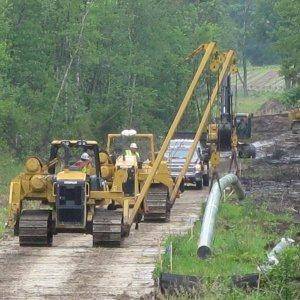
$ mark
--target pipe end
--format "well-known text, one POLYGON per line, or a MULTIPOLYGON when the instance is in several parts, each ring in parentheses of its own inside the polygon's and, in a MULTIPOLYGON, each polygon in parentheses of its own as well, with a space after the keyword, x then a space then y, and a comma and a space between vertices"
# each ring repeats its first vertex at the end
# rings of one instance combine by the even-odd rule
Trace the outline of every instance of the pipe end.
POLYGON ((209 247, 205 246, 200 246, 197 251, 197 254, 200 259, 205 259, 209 257, 211 255, 211 251, 209 247))

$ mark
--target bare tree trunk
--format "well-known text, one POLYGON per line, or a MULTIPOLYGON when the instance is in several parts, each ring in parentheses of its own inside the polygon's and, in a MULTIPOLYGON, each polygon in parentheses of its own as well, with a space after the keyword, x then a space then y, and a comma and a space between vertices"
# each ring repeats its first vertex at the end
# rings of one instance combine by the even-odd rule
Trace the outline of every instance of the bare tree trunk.
POLYGON ((285 82, 285 86, 287 90, 291 88, 291 82, 290 78, 285 76, 284 78, 285 82))
MULTIPOLYGON (((69 72, 73 63, 74 59, 77 55, 78 54, 81 47, 84 28, 85 26, 86 17, 88 16, 90 10, 91 9, 87 9, 81 20, 81 25, 77 43, 77 46, 73 54, 71 52, 70 56, 70 60, 66 68, 61 84, 56 97, 54 100, 52 107, 49 123, 49 130, 50 130, 53 120, 56 106, 65 87, 66 81, 69 74, 69 72)), ((93 5, 93 1, 91 1, 90 4, 89 8, 93 5)))
POLYGON ((244 12, 243 31, 243 47, 242 56, 243 76, 243 84, 244 96, 247 96, 248 94, 248 90, 247 71, 247 60, 246 56, 247 36, 248 30, 250 15, 250 10, 252 2, 252 0, 246 0, 245 3, 244 8, 244 12))
POLYGON ((135 73, 133 77, 132 90, 131 97, 130 110, 129 127, 130 128, 132 128, 133 116, 134 105, 135 99, 135 95, 136 79, 136 75, 135 73))
POLYGON ((248 89, 247 72, 247 61, 245 53, 243 53, 242 58, 243 74, 243 84, 244 96, 248 96, 248 89))
MULTIPOLYGON (((136 76, 135 72, 132 76, 130 73, 129 78, 129 85, 132 78, 132 89, 130 94, 129 92, 128 99, 130 96, 129 108, 129 128, 132 128, 133 116, 134 104, 135 98, 136 80, 136 76)), ((132 23, 129 25, 128 30, 128 38, 131 44, 134 44, 133 37, 132 37, 134 29, 133 26, 134 26, 135 18, 134 12, 132 12, 132 23)), ((130 50, 130 57, 132 60, 133 55, 132 50, 130 50)), ((135 62, 133 62, 133 65, 135 65, 135 62)))

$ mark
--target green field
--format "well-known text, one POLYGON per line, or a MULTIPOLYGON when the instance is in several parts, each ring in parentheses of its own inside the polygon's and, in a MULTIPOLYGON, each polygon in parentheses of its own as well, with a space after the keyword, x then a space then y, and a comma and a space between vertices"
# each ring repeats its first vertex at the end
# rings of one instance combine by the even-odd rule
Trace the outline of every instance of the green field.
POLYGON ((238 82, 238 89, 237 102, 236 106, 237 112, 243 112, 254 113, 258 111, 264 103, 270 100, 275 100, 280 98, 283 92, 283 78, 279 74, 280 66, 274 65, 270 65, 266 66, 248 66, 248 96, 244 96, 241 82, 238 82))
MULTIPOLYGON (((243 291, 229 289, 230 276, 235 275, 244 275, 257 272, 257 266, 266 261, 267 245, 273 245, 280 241, 283 236, 294 236, 296 232, 296 228, 291 224, 286 232, 282 232, 280 229, 281 224, 288 224, 292 221, 290 215, 275 215, 269 212, 263 207, 257 208, 248 200, 238 203, 234 200, 221 204, 218 217, 212 251, 213 255, 208 260, 199 260, 197 256, 197 244, 199 235, 200 225, 198 221, 194 227, 194 232, 193 237, 189 234, 182 236, 172 236, 167 239, 166 246, 172 244, 173 249, 172 272, 170 269, 170 254, 166 253, 163 257, 162 268, 157 264, 156 274, 163 272, 170 272, 175 274, 188 275, 195 275, 205 278, 205 284, 206 294, 212 297, 231 298, 235 299, 233 295, 240 295, 238 299, 243 295, 243 291), (215 289, 212 293, 210 287, 215 285, 215 289)), ((259 294, 255 290, 250 299, 257 299, 257 295, 265 295, 267 300, 269 296, 274 296, 278 293, 278 289, 282 288, 283 283, 274 283, 275 293, 268 287, 259 294)), ((291 248, 293 258, 296 258, 296 247, 291 248)))
POLYGON ((5 206, 1 206, 0 209, 0 239, 3 234, 5 229, 5 224, 7 216, 7 211, 5 206))
POLYGON ((280 93, 270 92, 258 92, 254 93, 250 93, 249 96, 245 96, 240 93, 237 98, 237 102, 236 107, 237 112, 255 113, 260 109, 263 104, 270 100, 272 100, 276 99, 280 97, 280 93))
MULTIPOLYGON (((253 66, 249 65, 247 69, 247 78, 248 88, 249 92, 282 92, 285 86, 284 78, 280 74, 280 66, 276 65, 257 66, 253 66)), ((238 89, 242 91, 242 82, 238 80, 238 89)))

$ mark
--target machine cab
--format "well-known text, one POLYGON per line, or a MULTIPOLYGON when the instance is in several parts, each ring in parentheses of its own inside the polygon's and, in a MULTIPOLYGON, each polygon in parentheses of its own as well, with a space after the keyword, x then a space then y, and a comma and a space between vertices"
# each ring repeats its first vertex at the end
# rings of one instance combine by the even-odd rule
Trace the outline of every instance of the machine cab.
POLYGON ((80 228, 84 229, 86 227, 87 201, 91 190, 100 190, 101 186, 100 161, 99 156, 99 150, 97 142, 93 141, 75 140, 63 140, 61 141, 53 141, 51 144, 50 161, 57 161, 49 169, 49 173, 54 175, 53 192, 55 197, 56 217, 56 228, 61 229, 71 229, 80 228), (80 160, 80 155, 85 152, 87 152, 91 158, 89 171, 84 171, 76 166, 76 161, 80 160))
POLYGON ((130 144, 133 142, 138 145, 139 161, 138 165, 145 164, 149 163, 154 161, 155 157, 154 142, 154 138, 153 134, 138 134, 135 130, 132 129, 128 130, 124 130, 119 134, 108 134, 107 148, 107 152, 116 159, 119 165, 122 159, 128 159, 128 166, 137 164, 135 162, 131 163, 131 159, 126 157, 126 150, 130 149, 130 144))
POLYGON ((239 139, 249 139, 251 138, 252 130, 252 114, 242 113, 237 113, 235 117, 235 123, 237 135, 239 139))

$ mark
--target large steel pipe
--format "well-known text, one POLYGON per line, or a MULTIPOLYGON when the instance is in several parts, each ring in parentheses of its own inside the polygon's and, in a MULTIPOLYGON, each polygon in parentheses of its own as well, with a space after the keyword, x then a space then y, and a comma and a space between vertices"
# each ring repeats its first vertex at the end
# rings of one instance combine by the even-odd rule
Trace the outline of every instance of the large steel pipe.
POLYGON ((207 257, 211 254, 211 244, 213 239, 214 229, 217 214, 219 206, 220 200, 225 189, 230 186, 234 189, 239 199, 242 200, 245 196, 245 194, 238 178, 235 174, 228 174, 221 178, 218 183, 217 180, 213 186, 209 195, 205 209, 198 245, 198 249, 197 253, 199 258, 203 259, 207 257))

